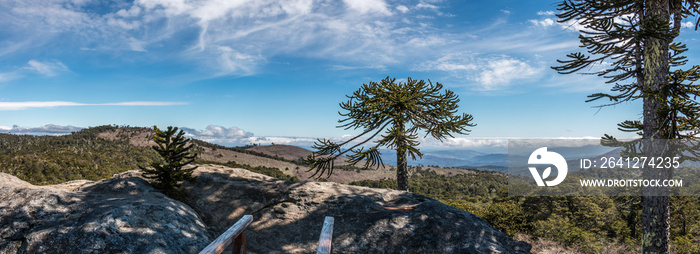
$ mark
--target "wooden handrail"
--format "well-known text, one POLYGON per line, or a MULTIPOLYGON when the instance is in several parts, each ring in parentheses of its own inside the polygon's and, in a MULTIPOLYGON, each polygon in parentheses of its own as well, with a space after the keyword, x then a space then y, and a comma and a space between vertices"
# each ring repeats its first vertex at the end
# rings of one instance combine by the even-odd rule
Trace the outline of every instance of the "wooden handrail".
POLYGON ((324 222, 320 236, 319 245, 317 250, 317 254, 328 254, 332 253, 332 238, 334 219, 333 217, 327 216, 324 221, 324 222))
POLYGON ((246 254, 245 231, 246 227, 253 221, 252 215, 245 215, 226 231, 201 251, 200 254, 208 254, 212 253, 219 254, 223 252, 225 248, 232 243, 235 239, 233 251, 234 254, 246 254))

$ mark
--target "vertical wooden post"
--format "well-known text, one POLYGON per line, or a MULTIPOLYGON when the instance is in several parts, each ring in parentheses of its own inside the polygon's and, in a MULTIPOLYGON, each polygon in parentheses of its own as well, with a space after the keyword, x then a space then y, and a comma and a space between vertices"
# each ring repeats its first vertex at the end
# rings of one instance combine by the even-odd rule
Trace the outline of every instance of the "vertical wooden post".
POLYGON ((317 250, 317 254, 328 254, 332 253, 332 238, 334 219, 333 217, 327 216, 324 221, 323 227, 320 236, 319 245, 317 250))
POLYGON ((235 238, 234 245, 232 253, 235 254, 246 254, 246 244, 245 231, 243 231, 239 236, 235 238))

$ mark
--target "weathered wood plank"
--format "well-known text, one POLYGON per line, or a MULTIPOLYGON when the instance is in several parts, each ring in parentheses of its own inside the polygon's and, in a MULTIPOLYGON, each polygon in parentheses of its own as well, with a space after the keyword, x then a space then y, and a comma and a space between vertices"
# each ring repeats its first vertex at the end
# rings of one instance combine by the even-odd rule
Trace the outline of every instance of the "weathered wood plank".
POLYGON ((234 246, 234 253, 245 253, 245 237, 244 232, 246 228, 253 220, 252 215, 245 215, 225 232, 201 251, 200 254, 208 254, 212 253, 219 254, 223 252, 226 247, 236 240, 236 245, 241 244, 243 246, 234 246), (244 252, 236 252, 236 250, 242 251, 244 252))
POLYGON ((332 253, 332 235, 333 231, 334 219, 333 217, 327 216, 324 221, 323 227, 320 236, 319 245, 317 250, 317 254, 328 254, 332 253))
POLYGON ((246 244, 245 231, 243 231, 239 236, 235 238, 234 245, 232 252, 234 254, 245 254, 247 253, 246 248, 246 244))

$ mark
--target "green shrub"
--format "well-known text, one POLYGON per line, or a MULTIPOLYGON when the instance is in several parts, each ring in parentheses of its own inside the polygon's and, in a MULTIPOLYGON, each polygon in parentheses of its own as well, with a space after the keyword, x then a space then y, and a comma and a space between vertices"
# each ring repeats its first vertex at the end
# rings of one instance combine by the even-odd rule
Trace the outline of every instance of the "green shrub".
POLYGON ((195 160, 196 154, 190 153, 194 145, 188 143, 189 139, 184 137, 184 131, 180 130, 176 127, 169 126, 167 130, 163 131, 154 126, 155 135, 153 139, 157 144, 151 147, 162 157, 162 161, 157 161, 150 164, 150 168, 140 167, 144 172, 144 177, 149 178, 154 180, 151 184, 168 196, 179 198, 185 196, 184 190, 179 189, 183 181, 189 180, 190 181, 195 180, 192 173, 196 167, 192 167, 184 168, 195 160))

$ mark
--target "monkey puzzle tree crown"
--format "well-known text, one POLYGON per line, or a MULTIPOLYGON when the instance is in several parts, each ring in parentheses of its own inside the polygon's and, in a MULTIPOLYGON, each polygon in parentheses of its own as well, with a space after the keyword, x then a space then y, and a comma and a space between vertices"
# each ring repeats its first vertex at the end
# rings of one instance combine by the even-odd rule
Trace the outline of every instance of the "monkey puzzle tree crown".
POLYGON ((185 138, 182 129, 178 133, 178 128, 170 126, 165 130, 161 130, 155 126, 153 127, 155 134, 153 140, 157 144, 151 147, 162 157, 162 161, 158 161, 150 163, 150 168, 140 167, 144 172, 144 176, 154 180, 152 185, 166 194, 175 196, 183 194, 177 190, 180 186, 182 181, 196 179, 191 175, 197 167, 184 168, 195 160, 196 156, 192 151, 193 145, 189 144, 189 139, 185 138))
POLYGON ((364 160, 364 167, 383 166, 379 147, 387 147, 397 151, 399 189, 407 189, 407 178, 403 187, 401 174, 406 174, 405 158, 407 154, 413 159, 423 157, 418 147, 419 131, 425 132, 424 137, 430 136, 442 142, 447 137, 453 137, 453 133, 466 134, 471 131, 466 128, 476 126, 472 123, 473 117, 468 114, 457 114, 459 100, 457 94, 447 89, 442 94, 443 84, 408 78, 406 82, 397 83, 395 78, 388 77, 378 82, 368 82, 348 97, 348 101, 340 103, 340 107, 346 112, 338 112, 344 118, 339 121, 339 128, 350 129, 362 129, 362 133, 347 140, 339 143, 326 139, 318 139, 313 147, 316 151, 307 158, 307 162, 315 172, 314 176, 326 173, 329 177, 333 171, 334 160, 344 154, 348 153, 349 163, 354 165, 364 160), (365 149, 362 145, 377 138, 372 147, 365 149), (350 148, 342 149, 346 146, 350 148))

